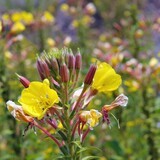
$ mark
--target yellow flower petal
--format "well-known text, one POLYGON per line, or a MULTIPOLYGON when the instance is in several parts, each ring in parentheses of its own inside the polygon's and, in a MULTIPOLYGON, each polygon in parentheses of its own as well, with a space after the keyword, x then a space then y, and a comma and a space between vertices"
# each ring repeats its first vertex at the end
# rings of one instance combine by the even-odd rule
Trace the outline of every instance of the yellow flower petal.
POLYGON ((11 28, 11 32, 13 33, 17 33, 21 32, 25 30, 25 26, 20 22, 15 22, 11 28))
POLYGON ((43 118, 43 117, 48 109, 52 107, 53 107, 54 103, 58 103, 59 102, 59 98, 56 91, 50 88, 49 85, 49 81, 45 79, 43 82, 44 83, 40 82, 34 81, 36 82, 31 82, 28 88, 25 88, 22 92, 21 96, 19 100, 20 105, 21 104, 24 111, 24 112, 33 117, 35 117, 39 119, 43 118))
POLYGON ((92 85, 92 88, 98 90, 100 92, 107 92, 115 90, 119 87, 122 81, 121 78, 121 76, 117 74, 116 73, 112 67, 108 64, 104 62, 98 65, 98 68, 95 74, 92 85))

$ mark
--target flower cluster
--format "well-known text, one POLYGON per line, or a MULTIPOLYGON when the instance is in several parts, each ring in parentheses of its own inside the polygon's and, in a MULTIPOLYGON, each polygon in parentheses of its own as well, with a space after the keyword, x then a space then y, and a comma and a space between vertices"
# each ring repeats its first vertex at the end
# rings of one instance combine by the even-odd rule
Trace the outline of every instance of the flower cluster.
POLYGON ((104 92, 104 93, 116 90, 121 84, 121 76, 116 73, 112 67, 108 64, 104 62, 98 62, 90 66, 89 70, 84 79, 80 87, 77 86, 80 78, 80 71, 82 67, 82 58, 80 52, 74 55, 71 50, 66 49, 59 50, 55 49, 48 53, 43 54, 37 58, 37 69, 40 76, 42 82, 36 81, 30 82, 27 78, 18 75, 20 81, 24 88, 18 101, 21 105, 17 105, 13 102, 9 100, 7 103, 7 107, 13 116, 15 118, 20 121, 28 122, 30 127, 33 128, 33 126, 38 128, 45 134, 53 140, 58 146, 64 155, 64 158, 69 157, 72 159, 80 159, 79 150, 81 149, 73 142, 78 140, 81 146, 88 133, 95 127, 100 123, 107 122, 108 124, 109 118, 108 114, 111 110, 119 106, 127 106, 128 99, 125 95, 121 94, 110 104, 102 107, 101 111, 96 110, 94 107, 88 111, 87 106, 95 96, 99 93, 104 92), (51 127, 56 131, 53 136, 47 128, 51 127))
POLYGON ((36 15, 33 14, 29 12, 23 11, 18 11, 16 12, 8 13, 4 13, 0 22, 0 32, 7 34, 8 38, 14 35, 21 33, 26 30, 26 28, 30 27, 32 29, 38 28, 38 29, 50 24, 54 22, 54 18, 50 12, 46 11, 42 12, 44 13, 39 13, 36 15))

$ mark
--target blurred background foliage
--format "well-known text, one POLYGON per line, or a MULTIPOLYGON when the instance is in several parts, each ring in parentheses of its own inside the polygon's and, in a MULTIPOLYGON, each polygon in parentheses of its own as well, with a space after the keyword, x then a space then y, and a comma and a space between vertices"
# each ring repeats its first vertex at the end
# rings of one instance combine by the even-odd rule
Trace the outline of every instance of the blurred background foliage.
POLYGON ((101 156, 101 160, 160 160, 160 120, 159 116, 160 112, 160 64, 159 60, 160 52, 160 10, 160 2, 155 0, 111 0, 58 0, 50 0, 46 1, 42 0, 1 0, 0 3, 0 129, 0 160, 47 160, 54 159, 58 152, 57 148, 45 137, 38 132, 37 135, 31 130, 23 135, 26 125, 14 120, 9 113, 6 108, 5 102, 10 99, 16 102, 22 88, 17 79, 16 73, 25 76, 30 80, 39 80, 35 65, 36 60, 36 56, 44 51, 48 51, 55 47, 60 48, 66 46, 72 48, 75 53, 79 47, 83 57, 83 64, 82 77, 87 72, 86 68, 97 59, 111 64, 122 77, 123 83, 118 91, 104 95, 99 95, 99 98, 93 100, 91 108, 101 108, 103 105, 108 104, 120 93, 125 93, 129 98, 129 103, 127 108, 113 111, 119 122, 119 126, 113 116, 109 118, 111 122, 110 126, 104 125, 98 127, 91 133, 86 141, 86 145, 92 145, 100 148, 102 152, 92 150, 83 154, 96 155, 101 156))

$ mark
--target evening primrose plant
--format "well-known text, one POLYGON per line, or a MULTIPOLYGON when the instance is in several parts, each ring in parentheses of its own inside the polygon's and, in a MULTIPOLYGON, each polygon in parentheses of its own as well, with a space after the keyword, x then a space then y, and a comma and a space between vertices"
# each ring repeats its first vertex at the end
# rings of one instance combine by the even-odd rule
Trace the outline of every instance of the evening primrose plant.
POLYGON ((80 78, 80 71, 82 67, 82 58, 80 52, 74 55, 71 50, 65 48, 60 50, 54 49, 48 53, 44 53, 39 57, 37 59, 37 69, 41 79, 41 81, 35 81, 31 82, 25 77, 18 75, 20 81, 24 88, 19 99, 18 98, 19 106, 10 100, 7 103, 7 108, 15 119, 28 123, 28 125, 25 130, 38 128, 58 146, 61 152, 57 159, 73 160, 90 159, 99 158, 96 156, 92 156, 82 157, 81 153, 92 147, 84 147, 83 143, 87 136, 95 127, 101 123, 105 123, 109 124, 109 112, 113 109, 119 106, 127 106, 128 98, 123 94, 119 95, 112 103, 102 106, 100 111, 93 107, 89 110, 87 107, 94 97, 101 92, 105 93, 116 90, 121 84, 121 76, 117 74, 111 66, 104 62, 98 62, 95 64, 91 64, 90 68, 83 81, 84 82, 79 82, 80 78), (49 132, 51 127, 55 132, 49 132))

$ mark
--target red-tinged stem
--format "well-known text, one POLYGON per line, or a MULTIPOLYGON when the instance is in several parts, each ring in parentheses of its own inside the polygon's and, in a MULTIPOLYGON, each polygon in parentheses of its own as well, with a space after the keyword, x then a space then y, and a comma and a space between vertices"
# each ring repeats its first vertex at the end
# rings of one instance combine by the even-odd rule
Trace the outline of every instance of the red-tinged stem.
POLYGON ((77 110, 77 108, 81 100, 83 95, 87 88, 88 87, 84 86, 82 91, 77 101, 73 110, 74 110, 75 113, 77 110))
POLYGON ((80 122, 79 120, 75 123, 72 133, 72 138, 73 140, 76 130, 77 127, 80 122))
POLYGON ((58 111, 55 109, 54 110, 55 114, 56 114, 64 127, 66 126, 64 123, 64 122, 58 111))
POLYGON ((58 146, 59 147, 61 147, 62 146, 58 140, 54 137, 44 128, 34 121, 33 124, 35 126, 41 130, 42 131, 55 142, 58 146))
POLYGON ((57 129, 57 126, 53 124, 50 120, 46 120, 47 123, 51 125, 54 129, 57 129))
POLYGON ((82 137, 82 144, 83 142, 90 130, 90 128, 88 128, 85 132, 82 137))

